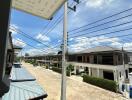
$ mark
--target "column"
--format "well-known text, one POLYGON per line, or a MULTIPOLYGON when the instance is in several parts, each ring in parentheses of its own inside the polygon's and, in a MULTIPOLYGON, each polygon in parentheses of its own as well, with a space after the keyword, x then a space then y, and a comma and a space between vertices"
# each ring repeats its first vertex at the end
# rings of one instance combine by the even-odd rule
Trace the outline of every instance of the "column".
POLYGON ((89 76, 91 76, 91 68, 89 66, 89 76))
POLYGON ((101 69, 97 68, 97 77, 100 77, 100 70, 101 69))
POLYGON ((117 81, 117 73, 115 69, 113 72, 114 77, 114 81, 118 82, 117 81))
POLYGON ((76 66, 74 66, 74 72, 76 76, 76 66))

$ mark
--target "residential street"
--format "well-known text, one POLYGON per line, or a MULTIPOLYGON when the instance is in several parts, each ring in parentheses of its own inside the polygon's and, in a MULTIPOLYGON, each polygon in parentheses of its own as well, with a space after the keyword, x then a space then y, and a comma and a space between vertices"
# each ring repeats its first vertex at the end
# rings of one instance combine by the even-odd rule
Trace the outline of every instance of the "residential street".
MULTIPOLYGON (((82 79, 75 76, 71 76, 73 77, 67 78, 67 100, 125 100, 127 99, 123 99, 123 97, 119 94, 108 91, 92 85, 85 83, 80 80, 82 79)), ((41 67, 33 67, 31 64, 25 63, 24 62, 22 63, 25 68, 34 76, 36 77, 37 81, 45 90, 48 94, 48 96, 47 100, 59 100, 60 98, 61 82, 61 75, 57 73, 47 69, 45 69, 41 67)))

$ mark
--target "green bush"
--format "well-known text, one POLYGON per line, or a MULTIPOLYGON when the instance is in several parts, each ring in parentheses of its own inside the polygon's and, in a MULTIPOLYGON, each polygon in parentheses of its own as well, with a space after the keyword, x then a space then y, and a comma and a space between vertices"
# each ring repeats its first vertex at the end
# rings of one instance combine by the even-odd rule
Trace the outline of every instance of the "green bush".
POLYGON ((70 64, 67 66, 67 70, 72 72, 73 70, 74 72, 74 66, 70 64))
MULTIPOLYGON (((60 68, 52 67, 52 70, 56 72, 61 74, 62 73, 62 69, 60 68)), ((67 70, 66 73, 67 76, 70 76, 70 71, 67 70)))
POLYGON ((61 70, 63 70, 55 67, 52 67, 52 70, 56 72, 61 73, 61 70))
POLYGON ((114 81, 100 78, 88 76, 89 75, 84 75, 83 77, 83 81, 87 83, 89 83, 93 85, 95 85, 102 88, 115 92, 117 92, 117 83, 114 81))
POLYGON ((71 74, 69 73, 72 73, 68 70, 67 69, 66 75, 70 77, 71 74))

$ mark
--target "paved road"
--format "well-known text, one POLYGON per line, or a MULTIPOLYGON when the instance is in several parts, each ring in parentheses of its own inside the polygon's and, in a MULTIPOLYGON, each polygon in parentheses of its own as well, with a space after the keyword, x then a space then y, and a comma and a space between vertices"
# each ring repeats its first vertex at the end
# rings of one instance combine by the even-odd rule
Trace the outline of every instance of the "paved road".
MULTIPOLYGON (((123 99, 123 97, 119 94, 111 92, 95 86, 85 83, 80 80, 82 79, 75 76, 72 77, 68 78, 67 79, 67 100, 125 100, 127 99, 123 99)), ((45 89, 48 94, 48 96, 47 100, 60 100, 61 79, 61 75, 57 73, 47 69, 45 69, 41 67, 33 67, 31 64, 23 63, 23 67, 24 65, 25 67, 32 75, 36 77, 38 83, 45 89)))

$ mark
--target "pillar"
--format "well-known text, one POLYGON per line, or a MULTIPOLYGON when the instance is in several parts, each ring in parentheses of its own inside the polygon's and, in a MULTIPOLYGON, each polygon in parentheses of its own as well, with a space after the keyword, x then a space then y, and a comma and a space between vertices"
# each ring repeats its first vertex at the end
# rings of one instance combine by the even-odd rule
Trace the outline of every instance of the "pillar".
POLYGON ((115 69, 113 72, 114 77, 114 81, 118 82, 116 81, 118 81, 117 78, 117 73, 115 69))
POLYGON ((89 76, 91 76, 91 68, 89 66, 89 76))
POLYGON ((97 68, 97 77, 100 77, 100 70, 101 69, 97 68))

